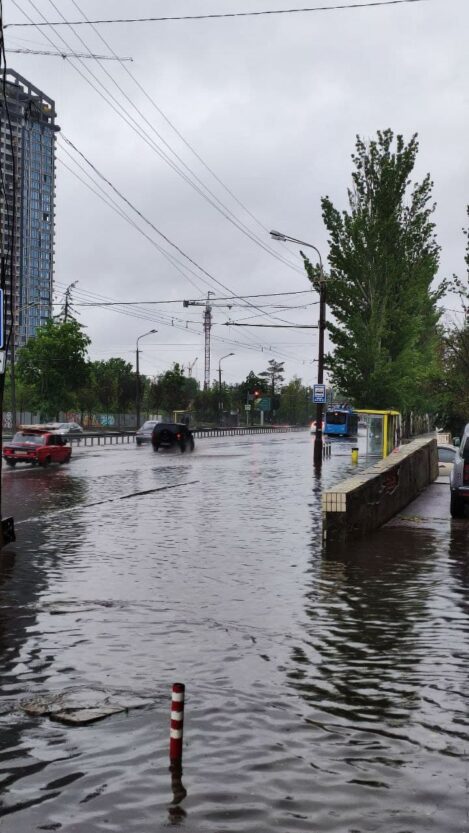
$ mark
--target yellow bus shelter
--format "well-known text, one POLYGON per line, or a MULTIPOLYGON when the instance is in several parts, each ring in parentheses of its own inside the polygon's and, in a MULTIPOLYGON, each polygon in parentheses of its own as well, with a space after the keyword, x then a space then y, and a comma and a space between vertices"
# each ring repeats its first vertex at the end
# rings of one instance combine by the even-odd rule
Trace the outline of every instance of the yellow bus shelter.
POLYGON ((373 410, 356 408, 360 420, 366 422, 366 453, 370 455, 386 457, 400 444, 401 430, 401 415, 398 411, 392 410, 373 410))

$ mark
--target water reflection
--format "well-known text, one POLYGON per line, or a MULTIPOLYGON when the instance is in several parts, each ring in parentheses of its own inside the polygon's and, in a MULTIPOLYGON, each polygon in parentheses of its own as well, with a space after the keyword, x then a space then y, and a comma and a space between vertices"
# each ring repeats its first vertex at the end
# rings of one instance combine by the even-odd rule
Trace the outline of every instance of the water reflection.
POLYGON ((180 806, 182 802, 187 795, 187 791, 182 782, 183 769, 181 762, 172 762, 169 768, 171 775, 171 789, 173 794, 173 798, 168 808, 168 815, 170 823, 175 826, 179 825, 183 822, 187 815, 186 811, 180 806))
POLYGON ((419 637, 429 615, 428 600, 434 566, 432 558, 436 544, 431 534, 421 538, 418 555, 412 540, 401 529, 387 529, 364 541, 352 543, 347 550, 334 555, 324 553, 318 559, 316 537, 309 587, 305 595, 305 609, 306 617, 304 638, 292 651, 293 668, 289 674, 290 683, 308 703, 327 715, 357 723, 368 722, 392 722, 393 726, 403 725, 409 720, 409 715, 419 704, 419 667, 422 657, 419 637))
POLYGON ((459 597, 459 603, 466 615, 469 615, 469 597, 468 593, 469 587, 469 522, 456 520, 451 522, 449 540, 448 557, 451 573, 456 580, 455 591, 459 597))

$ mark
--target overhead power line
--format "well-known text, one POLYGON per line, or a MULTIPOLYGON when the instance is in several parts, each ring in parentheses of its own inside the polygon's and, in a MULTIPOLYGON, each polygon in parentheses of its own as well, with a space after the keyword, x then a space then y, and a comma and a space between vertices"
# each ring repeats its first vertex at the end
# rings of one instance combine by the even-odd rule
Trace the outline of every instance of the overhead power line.
MULTIPOLYGON (((153 96, 146 90, 140 82, 125 64, 122 64, 122 68, 127 75, 135 84, 158 114, 171 129, 178 138, 195 157, 203 167, 247 215, 261 228, 263 232, 268 232, 269 228, 259 219, 207 163, 190 142, 186 138, 162 109, 155 100, 153 96)), ((111 54, 117 58, 116 54, 108 40, 105 39, 103 35, 89 20, 84 12, 75 0, 71 0, 74 6, 111 54)), ((155 131, 156 134, 169 150, 173 154, 174 152, 170 144, 164 140, 160 133, 155 131)), ((182 163, 187 170, 192 170, 184 163, 182 163)), ((179 160, 179 155, 175 157, 179 160)), ((200 178, 196 178, 200 183, 200 178)), ((269 250, 273 255, 273 250, 269 250)), ((288 250, 284 243, 285 249, 288 250)))
MULTIPOLYGON (((172 299, 167 300, 111 301, 83 303, 74 303, 75 306, 123 306, 146 305, 158 305, 179 304, 183 303, 185 299, 172 299)), ((265 293, 252 295, 234 296, 223 296, 211 298, 211 301, 243 300, 246 299, 285 296, 304 294, 311 294, 311 290, 302 290, 304 291, 265 293)), ((196 301, 204 302, 207 298, 200 298, 196 301)), ((314 302, 315 304, 320 302, 314 302)))
POLYGON ((339 4, 331 6, 322 6, 281 9, 268 9, 255 11, 218 13, 191 15, 127 18, 117 18, 97 19, 86 21, 81 20, 67 21, 49 21, 35 24, 29 23, 14 23, 8 24, 9 28, 21 28, 34 25, 41 26, 84 25, 87 23, 102 24, 146 23, 225 19, 256 17, 336 11, 389 6, 406 5, 425 2, 430 0, 374 0, 374 2, 369 2, 346 4, 339 4))
MULTIPOLYGON (((146 127, 141 125, 132 114, 78 56, 76 59, 92 80, 85 75, 72 61, 71 65, 79 74, 111 108, 151 149, 161 159, 197 193, 238 230, 266 252, 292 270, 302 274, 302 269, 273 248, 253 231, 226 205, 218 197, 181 158, 141 111, 132 98, 128 95, 104 66, 97 60, 98 66, 117 88, 119 92, 136 112, 140 118, 166 147, 167 152, 153 139, 146 127), (176 161, 169 156, 167 150, 174 156, 176 161)), ((81 43, 88 49, 87 43, 74 29, 72 24, 67 23, 64 16, 52 0, 48 0, 81 43)), ((33 26, 37 23, 26 13, 16 0, 10 0, 33 26)), ((60 53, 60 47, 43 30, 39 29, 47 41, 60 53)), ((58 31, 58 37, 67 50, 73 51, 72 47, 58 31)), ((45 22, 44 15, 33 1, 29 0, 30 4, 45 22)), ((114 56, 119 60, 110 46, 95 29, 95 31, 114 56)), ((121 64, 124 70, 130 74, 125 65, 121 64)), ((74 3, 77 8, 83 14, 78 5, 74 3)))
MULTIPOLYGON (((135 206, 117 188, 106 176, 99 171, 96 167, 74 144, 74 143, 61 132, 61 140, 65 141, 68 146, 72 148, 75 152, 112 191, 128 206, 134 211, 141 220, 149 226, 170 246, 198 270, 198 277, 206 283, 204 276, 219 287, 232 294, 231 288, 225 285, 199 264, 159 229, 135 206)), ((256 306, 249 301, 246 301, 247 306, 258 310, 256 306)), ((285 323, 291 323, 275 316, 270 316, 285 323)), ((241 300, 243 296, 236 296, 241 300)))
POLYGON ((60 57, 63 59, 72 58, 80 58, 100 60, 118 60, 119 62, 128 61, 133 62, 133 57, 116 57, 112 55, 100 55, 89 53, 66 52, 60 51, 53 51, 24 48, 7 48, 5 52, 10 53, 25 54, 60 57))
POLYGON ((236 322, 232 321, 224 322, 225 326, 251 327, 272 328, 279 328, 302 329, 318 329, 318 325, 289 324, 249 324, 236 322))

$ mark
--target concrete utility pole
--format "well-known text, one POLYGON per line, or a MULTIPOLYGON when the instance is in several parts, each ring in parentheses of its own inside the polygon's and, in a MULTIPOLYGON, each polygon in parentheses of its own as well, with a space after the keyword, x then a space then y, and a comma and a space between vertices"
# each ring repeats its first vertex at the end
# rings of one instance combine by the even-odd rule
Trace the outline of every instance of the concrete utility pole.
POLYGON ((136 424, 137 431, 140 426, 140 404, 141 400, 140 389, 140 383, 139 360, 139 341, 146 336, 159 332, 155 329, 153 329, 138 337, 136 343, 136 424))
MULTIPOLYGON (((313 249, 317 253, 319 260, 320 275, 319 282, 319 317, 318 372, 318 384, 323 384, 324 378, 324 337, 326 326, 326 283, 321 255, 319 251, 315 245, 314 245, 274 230, 269 233, 273 239, 284 242, 290 242, 313 249)), ((316 412, 316 429, 314 447, 314 464, 318 467, 322 466, 323 443, 323 421, 324 409, 322 403, 317 403, 316 412)))

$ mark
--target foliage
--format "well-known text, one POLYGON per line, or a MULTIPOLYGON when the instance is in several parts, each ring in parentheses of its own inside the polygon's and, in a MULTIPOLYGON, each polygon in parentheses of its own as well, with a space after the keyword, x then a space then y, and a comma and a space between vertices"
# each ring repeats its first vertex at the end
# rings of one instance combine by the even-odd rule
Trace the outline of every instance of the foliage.
POLYGON ((115 412, 124 413, 135 406, 136 394, 136 376, 131 364, 120 358, 113 357, 105 361, 95 361, 90 364, 90 377, 92 392, 88 390, 89 402, 95 401, 94 407, 107 413, 115 412))
POLYGON ((77 391, 87 383, 89 370, 86 358, 87 350, 90 340, 76 321, 71 320, 62 323, 49 320, 19 352, 16 365, 16 375, 20 385, 28 386, 30 393, 30 408, 47 418, 57 418, 60 410, 74 407, 77 391))
POLYGON ((248 394, 252 394, 255 390, 259 390, 262 393, 268 393, 268 388, 267 383, 261 374, 257 375, 251 370, 246 377, 245 381, 234 387, 233 392, 233 404, 240 410, 244 410, 244 406, 248 401, 248 394))
POLYGON ((311 401, 311 389, 303 386, 301 379, 295 376, 291 381, 282 387, 280 401, 280 406, 276 415, 278 421, 295 425, 302 425, 306 424, 310 421, 312 408, 311 401))
MULTIPOLYGON (((432 184, 429 174, 421 182, 412 184, 410 180, 418 152, 418 142, 415 134, 407 145, 402 137, 387 129, 367 144, 357 136, 352 188, 348 190, 349 211, 339 212, 328 197, 322 199, 323 218, 329 234, 331 272, 327 282, 327 303, 334 317, 327 325, 336 352, 326 358, 336 387, 359 406, 375 408, 396 407, 403 412, 428 408, 428 382, 435 370, 438 312, 436 304, 448 287, 444 281, 436 292, 430 288, 438 269, 439 251, 431 218, 435 206, 431 204, 432 184)), ((317 284, 318 271, 305 257, 305 265, 311 281, 317 284)))
POLYGON ((271 398, 273 399, 279 388, 280 383, 284 381, 284 362, 277 362, 274 358, 268 361, 268 368, 260 373, 259 376, 267 382, 269 386, 271 398))
POLYGON ((149 409, 157 413, 166 413, 171 414, 175 410, 184 410, 189 409, 197 391, 198 386, 196 380, 185 376, 182 368, 178 363, 174 363, 172 368, 159 376, 156 382, 152 383, 149 388, 147 402, 149 409))
MULTIPOLYGON (((459 295, 465 314, 465 323, 461 326, 454 326, 442 333, 440 353, 441 365, 441 376, 435 389, 439 391, 438 400, 444 426, 454 433, 458 433, 469 420, 469 279, 469 230, 463 230, 467 240, 465 260, 467 267, 467 277, 465 282, 454 276, 451 288, 459 295)), ((469 217, 469 206, 467 212, 469 217)))

